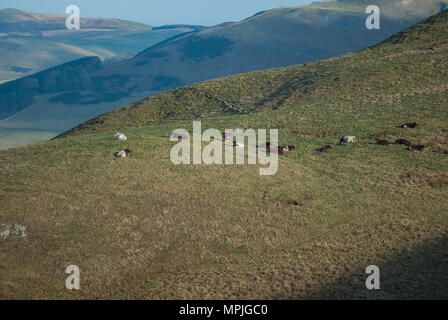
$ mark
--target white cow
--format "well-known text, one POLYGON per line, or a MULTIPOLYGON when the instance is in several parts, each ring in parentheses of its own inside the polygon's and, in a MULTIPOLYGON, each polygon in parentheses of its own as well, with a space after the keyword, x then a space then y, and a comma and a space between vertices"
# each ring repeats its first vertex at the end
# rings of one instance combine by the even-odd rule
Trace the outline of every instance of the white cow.
POLYGON ((355 136, 343 136, 340 140, 339 144, 346 143, 350 143, 355 144, 355 140, 356 140, 355 136))
POLYGON ((123 133, 117 132, 115 135, 115 136, 117 140, 126 141, 127 139, 127 138, 123 133))

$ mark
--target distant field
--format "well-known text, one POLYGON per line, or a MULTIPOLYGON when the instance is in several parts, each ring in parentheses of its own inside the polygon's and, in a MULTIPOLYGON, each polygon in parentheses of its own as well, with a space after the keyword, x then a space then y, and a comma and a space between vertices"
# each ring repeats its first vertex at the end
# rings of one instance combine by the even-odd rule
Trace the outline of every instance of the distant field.
POLYGON ((143 97, 135 96, 120 100, 111 104, 106 102, 91 105, 63 104, 51 103, 47 101, 51 96, 38 96, 34 105, 5 121, 0 121, 0 149, 21 146, 31 143, 48 140, 80 123, 99 115, 134 101, 143 97))
POLYGON ((0 125, 0 149, 5 149, 24 145, 42 141, 48 140, 56 136, 59 132, 53 131, 37 130, 31 129, 27 129, 5 128, 0 125))

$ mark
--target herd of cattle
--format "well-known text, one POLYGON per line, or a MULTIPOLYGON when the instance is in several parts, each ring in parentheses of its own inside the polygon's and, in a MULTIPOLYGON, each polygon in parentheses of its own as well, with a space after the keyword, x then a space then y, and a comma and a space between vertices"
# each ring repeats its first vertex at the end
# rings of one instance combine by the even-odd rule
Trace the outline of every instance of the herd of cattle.
MULTIPOLYGON (((275 152, 279 155, 282 155, 286 152, 294 150, 296 146, 290 145, 285 145, 274 148, 269 141, 257 147, 261 148, 265 148, 267 152, 275 152)), ((394 143, 407 146, 407 150, 414 151, 423 151, 425 147, 424 145, 414 145, 411 141, 404 139, 397 139, 394 143)), ((339 142, 340 145, 349 143, 354 144, 356 143, 356 136, 343 136, 339 142)), ((127 149, 121 150, 114 154, 117 157, 127 157, 131 151, 128 147, 127 149)), ((415 122, 413 123, 406 123, 401 126, 401 128, 416 128, 419 124, 415 122)), ((389 145, 393 142, 386 141, 388 140, 375 139, 377 145, 389 145)), ((328 153, 332 149, 331 145, 326 145, 318 150, 323 153, 328 153)), ((115 136, 117 140, 126 141, 127 137, 122 133, 117 132, 115 136)), ((233 141, 233 147, 240 147, 244 148, 244 144, 233 141)), ((177 133, 175 135, 176 139, 182 140, 186 138, 184 135, 177 133)), ((223 140, 227 140, 231 138, 227 132, 222 134, 223 140)))
MULTIPOLYGON (((407 146, 407 150, 414 151, 423 151, 425 147, 424 145, 414 145, 411 141, 404 139, 398 139, 393 143, 407 146)), ((340 145, 349 143, 354 144, 356 143, 356 136, 343 136, 339 142, 340 145)), ((281 155, 285 152, 296 148, 293 146, 279 146, 277 150, 278 154, 281 155)), ((401 126, 401 128, 416 128, 418 125, 417 121, 413 123, 406 123, 401 126)), ((332 147, 331 145, 325 145, 318 150, 323 153, 328 153, 332 147)), ((376 144, 381 145, 388 145, 392 143, 386 140, 376 139, 376 144)), ((269 142, 265 144, 268 152, 272 152, 269 142)))
MULTIPOLYGON (((394 142, 396 144, 404 145, 408 147, 407 150, 414 151, 423 151, 425 147, 424 145, 416 145, 411 142, 411 141, 404 139, 399 139, 394 142)), ((339 144, 348 143, 350 143, 355 144, 356 140, 357 139, 353 136, 345 136, 340 139, 340 140, 339 144)), ((415 122, 413 123, 406 123, 401 126, 401 128, 416 128, 419 124, 415 122)), ((393 143, 386 140, 378 139, 374 139, 376 140, 376 144, 381 145, 389 145, 393 143)), ((320 151, 326 153, 328 153, 332 146, 328 145, 323 147, 318 151, 320 151)))
MULTIPOLYGON (((411 141, 404 139, 398 139, 393 143, 408 146, 407 150, 414 151, 423 151, 425 147, 424 145, 414 145, 411 141)), ((340 145, 349 143, 354 144, 356 143, 356 136, 343 136, 339 142, 340 145)), ((296 148, 293 146, 279 146, 277 150, 278 154, 281 155, 287 151, 293 150, 296 148)), ((417 121, 413 123, 406 123, 401 126, 401 128, 416 128, 418 125, 417 121)), ((328 153, 332 147, 331 145, 325 145, 318 150, 323 153, 328 153)), ((393 144, 386 140, 376 139, 376 144, 381 145, 388 145, 393 144)), ((268 152, 272 152, 269 141, 265 145, 268 152)))

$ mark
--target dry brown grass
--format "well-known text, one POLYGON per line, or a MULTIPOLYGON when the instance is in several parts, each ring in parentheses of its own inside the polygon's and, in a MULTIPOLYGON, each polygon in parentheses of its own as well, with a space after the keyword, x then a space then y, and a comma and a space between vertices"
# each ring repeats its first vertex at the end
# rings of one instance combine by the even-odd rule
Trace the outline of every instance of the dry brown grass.
POLYGON ((448 153, 448 129, 443 129, 437 133, 420 137, 417 140, 418 144, 422 144, 423 145, 428 149, 435 152, 438 152, 446 154, 448 153))
POLYGON ((406 175, 406 179, 412 184, 419 186, 436 188, 437 187, 448 186, 448 173, 431 174, 423 172, 416 172, 414 173, 409 173, 406 175))

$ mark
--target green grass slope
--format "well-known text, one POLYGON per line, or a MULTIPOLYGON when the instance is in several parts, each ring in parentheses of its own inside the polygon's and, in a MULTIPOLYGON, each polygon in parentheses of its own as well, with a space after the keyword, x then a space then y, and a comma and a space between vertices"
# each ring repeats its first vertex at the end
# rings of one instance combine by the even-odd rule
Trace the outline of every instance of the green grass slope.
POLYGON ((326 61, 229 77, 163 93, 101 116, 52 141, 4 151, 0 155, 0 231, 17 222, 27 227, 28 237, 0 239, 0 298, 123 299, 266 298, 270 299, 333 298, 383 299, 388 298, 447 298, 448 166, 447 156, 448 116, 446 109, 448 98, 448 12, 443 12, 375 47, 326 61), (281 156, 277 175, 260 177, 257 165, 173 165, 168 157, 173 144, 168 137, 173 128, 191 128, 193 118, 202 119, 203 128, 279 128, 281 144, 295 144, 296 150, 281 156), (379 146, 373 143, 375 137, 390 139, 405 138, 428 146, 424 152, 410 152, 400 145, 379 146), (72 264, 79 266, 81 273, 81 290, 72 292, 65 289, 65 268, 72 264), (372 264, 379 266, 381 273, 381 290, 368 291, 365 287, 365 268, 372 264), (358 143, 353 146, 336 146, 337 139, 344 134, 357 135, 358 143), (113 153, 128 146, 133 150, 129 158, 115 159, 113 153), (407 121, 419 121, 419 128, 406 130, 396 127, 407 121), (113 139, 114 130, 122 130, 129 138, 125 143, 113 139), (315 150, 325 144, 334 145, 327 155, 315 150), (297 201, 297 207, 287 204, 288 199, 297 201))

